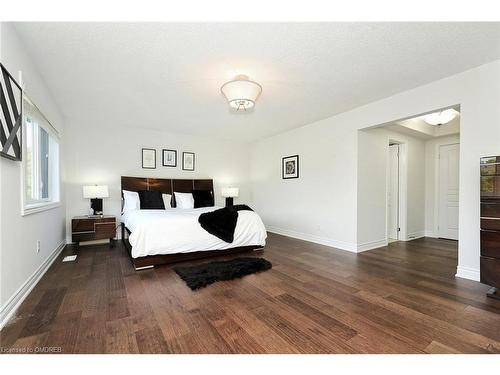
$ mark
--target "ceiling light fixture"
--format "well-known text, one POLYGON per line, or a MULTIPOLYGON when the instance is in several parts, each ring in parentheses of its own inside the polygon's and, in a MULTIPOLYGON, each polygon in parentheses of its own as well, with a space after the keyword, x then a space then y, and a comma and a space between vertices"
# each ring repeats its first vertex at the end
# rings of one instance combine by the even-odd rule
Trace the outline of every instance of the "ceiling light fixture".
POLYGON ((262 87, 258 83, 249 80, 248 76, 244 75, 238 75, 233 80, 229 81, 222 85, 221 90, 222 94, 226 97, 230 107, 237 111, 242 110, 246 111, 254 106, 257 99, 262 91, 262 87))
POLYGON ((448 110, 443 110, 438 112, 432 113, 424 117, 424 121, 429 124, 432 125, 442 125, 447 123, 451 121, 456 117, 458 113, 456 110, 452 109, 446 109, 448 110))

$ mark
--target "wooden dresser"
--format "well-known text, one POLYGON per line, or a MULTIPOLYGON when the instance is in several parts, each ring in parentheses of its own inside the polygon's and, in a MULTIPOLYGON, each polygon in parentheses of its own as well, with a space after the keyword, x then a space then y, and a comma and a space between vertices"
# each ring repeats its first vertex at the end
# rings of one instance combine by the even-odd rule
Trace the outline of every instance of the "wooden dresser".
POLYGON ((72 241, 78 246, 81 241, 87 241, 103 239, 110 239, 111 246, 113 246, 116 233, 116 218, 113 216, 99 216, 95 217, 91 216, 77 216, 72 219, 72 241))
POLYGON ((494 287, 487 292, 489 297, 500 299, 500 156, 494 156, 492 157, 482 157, 480 163, 481 195, 481 208, 480 212, 481 218, 481 247, 480 270, 480 282, 494 287))

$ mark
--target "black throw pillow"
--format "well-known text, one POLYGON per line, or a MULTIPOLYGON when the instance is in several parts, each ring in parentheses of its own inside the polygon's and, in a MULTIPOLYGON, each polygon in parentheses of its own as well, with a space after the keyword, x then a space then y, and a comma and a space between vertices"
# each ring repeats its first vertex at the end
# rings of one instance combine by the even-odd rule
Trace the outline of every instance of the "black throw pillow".
POLYGON ((159 191, 140 190, 138 191, 140 202, 140 209, 165 209, 164 203, 162 197, 162 193, 159 191))
POLYGON ((214 201, 211 190, 193 190, 192 195, 193 193, 194 203, 194 208, 209 207, 214 206, 214 201))

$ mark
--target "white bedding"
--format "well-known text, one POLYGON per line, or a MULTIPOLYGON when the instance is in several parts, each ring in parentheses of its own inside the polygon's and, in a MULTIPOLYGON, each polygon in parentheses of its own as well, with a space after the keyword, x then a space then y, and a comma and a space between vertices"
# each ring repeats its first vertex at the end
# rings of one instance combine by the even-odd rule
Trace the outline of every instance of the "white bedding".
POLYGON ((221 207, 204 207, 206 208, 188 209, 142 210, 135 210, 127 211, 121 216, 121 220, 130 231, 129 241, 132 247, 132 257, 135 258, 149 255, 183 253, 198 251, 220 250, 242 246, 248 246, 255 245, 264 246, 267 235, 264 225, 259 215, 252 211, 238 211, 238 218, 233 243, 228 243, 205 231, 198 222, 198 218, 201 213, 213 211, 221 207))

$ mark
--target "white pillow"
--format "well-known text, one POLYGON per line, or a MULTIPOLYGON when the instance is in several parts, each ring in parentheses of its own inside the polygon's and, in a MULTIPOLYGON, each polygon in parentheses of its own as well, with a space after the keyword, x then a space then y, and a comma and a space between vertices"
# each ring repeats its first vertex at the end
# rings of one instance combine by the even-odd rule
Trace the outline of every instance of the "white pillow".
POLYGON ((122 213, 124 213, 127 211, 140 209, 140 201, 139 196, 137 192, 127 191, 128 190, 123 190, 123 194, 124 202, 122 213))
POLYGON ((164 203, 165 209, 170 208, 171 208, 171 199, 172 195, 168 194, 162 194, 162 198, 164 203))
POLYGON ((176 206, 176 208, 187 209, 193 209, 194 207, 194 199, 192 193, 186 193, 174 192, 175 196, 176 206))

